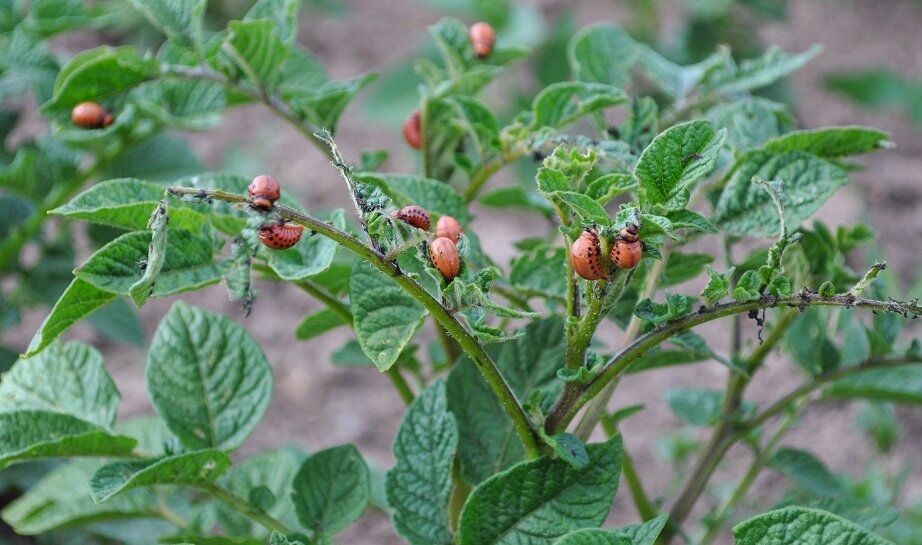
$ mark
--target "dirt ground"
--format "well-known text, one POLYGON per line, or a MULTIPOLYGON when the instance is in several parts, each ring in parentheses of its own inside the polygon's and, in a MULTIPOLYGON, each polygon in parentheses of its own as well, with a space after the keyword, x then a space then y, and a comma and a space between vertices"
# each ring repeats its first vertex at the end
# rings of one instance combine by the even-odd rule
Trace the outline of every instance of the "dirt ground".
MULTIPOLYGON (((888 280, 907 284, 920 270, 922 246, 922 132, 897 112, 877 113, 860 110, 818 85, 824 72, 886 66, 914 76, 922 75, 922 3, 908 0, 791 0, 789 21, 764 27, 763 39, 789 50, 802 50, 814 43, 823 43, 826 51, 792 79, 799 121, 807 128, 838 124, 862 124, 890 131, 897 148, 863 159, 868 169, 854 175, 856 183, 842 191, 824 207, 819 216, 833 226, 868 219, 880 233, 880 249, 891 264, 888 280)), ((404 408, 385 377, 372 370, 334 368, 328 356, 350 338, 347 330, 337 330, 304 344, 293 340, 293 329, 300 319, 320 305, 298 290, 261 283, 261 296, 250 319, 244 321, 236 305, 227 301, 223 286, 212 287, 182 299, 239 319, 263 345, 274 370, 275 394, 264 420, 240 455, 292 442, 313 451, 346 442, 356 443, 368 459, 385 469, 394 463, 390 448, 404 408)), ((380 69, 410 54, 424 38, 425 28, 441 16, 414 0, 348 0, 345 19, 313 16, 303 21, 299 40, 315 52, 337 78, 380 69)), ((349 207, 341 180, 322 156, 293 130, 254 107, 230 113, 221 129, 191 136, 190 143, 211 168, 220 164, 229 143, 246 150, 268 149, 264 164, 309 207, 349 207)), ((670 467, 657 454, 657 431, 677 429, 679 423, 661 400, 664 390, 680 387, 721 388, 727 369, 711 363, 626 378, 612 406, 646 403, 647 410, 624 423, 625 441, 652 496, 666 492, 670 467)), ((786 443, 814 449, 833 470, 857 476, 863 473, 871 448, 855 428, 855 406, 827 402, 812 407, 786 443)), ((143 387, 144 352, 106 343, 82 326, 68 336, 88 339, 102 349, 122 394, 122 418, 151 412, 143 387)), ((348 153, 383 147, 392 151, 386 170, 407 171, 414 168, 413 159, 396 136, 397 128, 364 124, 359 107, 349 107, 339 130, 338 143, 348 153)), ((487 251, 503 264, 513 255, 511 242, 529 235, 533 219, 475 208, 477 219, 469 228, 492 236, 483 238, 487 251)), ((751 389, 754 402, 767 403, 800 382, 800 371, 780 354, 774 353, 751 389)), ((580 25, 606 19, 618 21, 624 12, 607 0, 546 0, 534 2, 545 15, 558 13, 563 5, 575 7, 580 25)), ((383 514, 372 513, 341 535, 342 544, 399 543, 383 514)), ((919 457, 922 412, 901 411, 905 431, 893 462, 898 466, 919 457)), ((625 490, 617 498, 608 525, 632 524, 638 520, 625 490)), ((760 497, 769 502, 777 500, 787 483, 766 473, 757 483, 760 497)), ((172 300, 154 300, 140 312, 149 336, 172 300)), ((741 451, 734 451, 719 473, 725 478, 738 478, 749 457, 741 451)), ((45 311, 28 314, 14 339, 24 347, 45 311)), ((725 323, 714 323, 702 331, 716 349, 725 348, 725 323)), ((912 470, 907 497, 922 497, 922 467, 912 470)), ((618 331, 606 328, 605 337, 616 346, 618 331)), ((752 343, 755 331, 747 330, 744 338, 752 343)), ((490 183, 501 185, 503 175, 490 183)))

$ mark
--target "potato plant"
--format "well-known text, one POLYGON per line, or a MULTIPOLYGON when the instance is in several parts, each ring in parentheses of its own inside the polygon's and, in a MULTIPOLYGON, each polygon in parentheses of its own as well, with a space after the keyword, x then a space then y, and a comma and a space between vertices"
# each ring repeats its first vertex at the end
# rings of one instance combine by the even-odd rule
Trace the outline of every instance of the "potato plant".
POLYGON ((420 159, 419 173, 384 172, 382 153, 357 150, 334 138, 337 122, 350 100, 374 76, 332 81, 317 58, 296 42, 297 0, 258 0, 242 18, 214 32, 203 25, 205 1, 133 0, 132 5, 166 36, 158 51, 104 46, 79 53, 58 69, 42 40, 59 31, 101 19, 81 2, 50 0, 3 5, 3 80, 34 87, 52 134, 23 145, 0 172, 4 199, 18 199, 26 210, 5 225, 0 260, 26 278, 19 254, 49 215, 108 228, 109 238, 79 265, 32 341, 0 382, 0 467, 39 474, 1 515, 16 532, 68 543, 330 543, 370 508, 387 512, 397 535, 413 545, 735 543, 739 545, 825 543, 918 543, 917 511, 900 502, 900 479, 856 483, 831 472, 813 453, 784 445, 785 435, 818 398, 871 399, 862 422, 885 457, 895 442, 892 404, 922 402, 922 349, 903 323, 922 314, 918 300, 900 301, 875 280, 885 262, 855 272, 853 250, 875 239, 863 224, 832 230, 810 218, 858 166, 851 157, 888 147, 885 132, 855 126, 800 130, 786 106, 755 94, 808 62, 819 50, 790 53, 775 48, 739 63, 724 49, 691 66, 677 65, 611 23, 594 24, 572 35, 567 50, 571 79, 546 86, 515 115, 503 115, 481 96, 484 88, 530 52, 499 35, 485 48, 482 28, 474 45, 466 23, 445 17, 429 29, 440 58, 416 61, 420 99, 405 128, 420 159), (119 396, 98 351, 84 343, 60 339, 71 326, 120 299, 141 307, 151 298, 172 296, 222 282, 245 314, 260 304, 256 285, 276 281, 307 292, 324 305, 290 332, 303 342, 336 328, 352 328, 362 365, 387 375, 408 407, 393 444, 396 465, 383 472, 368 466, 356 446, 344 445, 309 454, 291 447, 231 459, 260 421, 273 392, 272 369, 257 340, 233 319, 178 301, 162 319, 148 349, 143 380, 157 416, 117 422, 119 396), (195 130, 215 125, 224 109, 253 102, 288 122, 331 161, 327 175, 340 177, 354 207, 318 214, 269 183, 272 173, 197 172, 183 177, 144 176, 137 148, 169 155, 163 129, 195 130), (676 485, 659 492, 647 487, 618 431, 625 418, 643 418, 643 407, 612 408, 624 375, 687 365, 723 365, 727 379, 722 389, 667 391, 668 406, 708 439, 696 449, 693 440, 672 437, 676 485), (533 216, 536 228, 509 264, 491 260, 471 223, 474 204, 533 216), (804 376, 801 385, 760 407, 746 397, 771 351, 783 349, 804 376), (790 477, 790 491, 778 505, 761 505, 750 487, 768 469, 790 477), (752 449, 748 469, 729 483, 712 482, 721 460, 738 443, 752 449), (623 476, 636 515, 631 527, 603 528, 623 476), (74 125, 72 109, 93 101, 113 117, 95 128, 74 125), (727 326, 730 351, 713 350, 695 327, 719 319, 727 326), (498 185, 493 176, 513 164, 529 174, 511 185, 498 185), (439 338, 423 355, 417 335, 428 321, 439 338), (614 339, 597 331, 606 321, 624 332, 614 339))

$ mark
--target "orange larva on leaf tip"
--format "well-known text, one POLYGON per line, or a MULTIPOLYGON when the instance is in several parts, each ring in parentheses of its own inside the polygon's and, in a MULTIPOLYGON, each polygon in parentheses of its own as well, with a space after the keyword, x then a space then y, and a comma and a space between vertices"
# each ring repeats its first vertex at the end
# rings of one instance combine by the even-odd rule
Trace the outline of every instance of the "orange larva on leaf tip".
POLYGON ((287 249, 292 247, 300 241, 304 227, 299 224, 288 223, 283 225, 275 224, 264 227, 259 231, 259 240, 266 246, 272 249, 279 250, 287 249))
POLYGON ((643 246, 641 242, 635 238, 634 240, 616 240, 612 248, 610 256, 613 263, 618 267, 622 269, 628 269, 636 267, 639 263, 642 257, 643 250, 643 246))
POLYGON ((422 149, 421 122, 420 112, 417 110, 412 112, 404 122, 402 129, 405 140, 409 146, 415 149, 422 149))
POLYGON ((456 245, 449 238, 443 237, 438 237, 430 245, 429 249, 431 262, 440 272, 446 281, 450 282, 459 274, 461 262, 459 252, 456 245))
POLYGON ((463 231, 461 224, 453 217, 445 215, 439 218, 435 231, 436 237, 444 237, 449 239, 456 244, 457 244, 463 231))
POLYGON ((475 55, 479 58, 485 58, 491 53, 495 40, 495 31, 492 26, 485 22, 478 22, 471 25, 469 32, 469 36, 475 55))
POLYGON ((586 229, 581 235, 573 244, 571 248, 571 263, 573 264, 574 270, 579 276, 587 280, 596 280, 609 277, 601 258, 601 251, 598 236, 592 231, 586 229))
POLYGON ((252 180, 248 187, 248 192, 252 199, 252 203, 253 207, 263 210, 267 210, 271 209, 275 201, 279 199, 280 195, 280 187, 278 183, 272 176, 266 175, 259 175, 252 180))
POLYGON ((393 217, 401 220, 421 230, 428 231, 431 223, 430 215, 423 207, 416 205, 408 205, 402 209, 393 213, 393 217))
POLYGON ((73 109, 71 113, 71 119, 77 125, 84 128, 96 129, 105 127, 111 124, 113 120, 113 116, 97 103, 88 101, 77 104, 73 109))

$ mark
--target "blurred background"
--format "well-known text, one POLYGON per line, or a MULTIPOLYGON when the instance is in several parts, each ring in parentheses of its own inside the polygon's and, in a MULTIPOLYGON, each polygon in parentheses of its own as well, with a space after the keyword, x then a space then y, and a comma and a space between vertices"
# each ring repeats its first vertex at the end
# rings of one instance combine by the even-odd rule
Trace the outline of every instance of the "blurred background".
MULTIPOLYGON (((528 45, 535 53, 482 94, 507 120, 543 86, 569 78, 565 44, 578 28, 597 21, 613 21, 680 64, 700 60, 720 44, 728 45, 738 59, 758 55, 770 43, 798 53, 819 42, 824 52, 786 82, 765 92, 789 102, 802 128, 857 124, 889 131, 896 148, 860 159, 867 169, 853 174, 854 181, 826 204, 818 216, 831 227, 867 222, 879 233, 879 244, 864 257, 891 263, 882 279, 908 297, 922 296, 922 36, 922 0, 304 0, 298 41, 312 51, 338 80, 373 71, 381 75, 344 113, 337 135, 338 146, 355 162, 362 150, 387 149, 391 154, 382 171, 419 172, 418 155, 403 143, 399 126, 417 103, 413 58, 436 55, 425 29, 446 14, 469 23, 484 19, 497 26, 499 43, 528 45)), ((239 456, 282 444, 296 444, 311 451, 347 442, 356 443, 368 459, 385 469, 394 463, 390 450, 404 407, 386 378, 372 369, 352 367, 341 349, 351 334, 342 328, 304 343, 294 340, 295 325, 320 306, 302 291, 259 282, 260 296, 248 320, 219 285, 181 298, 240 320, 261 342, 274 369, 275 393, 266 417, 239 456)), ((257 105, 229 111, 220 127, 200 133, 176 135, 189 145, 176 149, 182 160, 168 166, 146 165, 151 179, 168 179, 203 170, 230 170, 248 176, 269 172, 311 210, 351 206, 337 172, 304 137, 257 105)), ((844 474, 873 493, 879 479, 907 478, 900 494, 922 501, 922 412, 905 408, 869 408, 856 403, 824 402, 810 409, 786 442, 794 446, 810 446, 833 471, 844 474), (872 435, 861 430, 870 427, 891 426, 894 443, 887 456, 870 463, 878 448, 872 435)), ((727 369, 714 362, 688 369, 674 368, 626 378, 613 402, 613 408, 644 403, 647 409, 624 423, 625 440, 653 497, 675 493, 669 466, 683 467, 706 432, 684 427, 663 402, 663 392, 678 387, 721 388, 727 369)), ((151 300, 115 339, 83 324, 68 334, 88 341, 101 350, 123 396, 120 418, 152 413, 143 385, 144 347, 172 300, 151 300)), ((55 52, 65 57, 96 45, 130 43, 156 49, 162 37, 125 1, 114 23, 100 30, 69 33, 54 38, 55 52)), ((516 253, 511 243, 547 227, 532 215, 501 212, 474 205, 475 220, 468 228, 480 234, 485 250, 502 266, 516 253)), ((752 387, 755 402, 768 402, 800 383, 801 372, 777 352, 752 387)), ((383 514, 373 512, 341 536, 344 543, 399 543, 383 514)), ((24 313, 18 326, 2 333, 5 344, 23 350, 49 309, 41 306, 24 313)), ((252 2, 241 0, 210 1, 206 28, 218 28, 246 11, 252 2)), ((789 483, 767 471, 755 486, 764 507, 777 502, 789 483)), ((633 524, 638 520, 625 492, 616 501, 609 524, 633 524)), ((733 452, 716 480, 733 481, 744 471, 747 453, 733 452)), ((11 138, 23 140, 46 129, 36 113, 19 126, 11 138)), ((701 331, 716 349, 725 344, 725 324, 715 323, 701 331)), ((492 188, 507 184, 529 170, 524 164, 521 173, 510 167, 490 182, 492 188)), ((609 346, 617 346, 619 332, 610 326, 602 331, 609 346)), ((14 105, 35 104, 34 97, 14 98, 14 105)), ((746 329, 745 338, 752 344, 756 331, 746 329)), ((423 345, 433 333, 423 330, 423 345)))

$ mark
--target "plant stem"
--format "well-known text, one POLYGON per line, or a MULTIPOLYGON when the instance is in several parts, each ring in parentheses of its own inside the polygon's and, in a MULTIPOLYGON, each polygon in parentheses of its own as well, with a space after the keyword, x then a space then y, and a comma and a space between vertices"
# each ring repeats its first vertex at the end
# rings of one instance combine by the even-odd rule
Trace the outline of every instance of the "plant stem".
POLYGON ((217 484, 213 484, 202 485, 200 489, 210 494, 235 510, 268 529, 274 531, 287 535, 291 534, 292 530, 276 519, 261 509, 254 507, 225 488, 217 484))
POLYGON ((308 141, 329 158, 333 158, 330 150, 313 136, 318 129, 307 123, 276 96, 244 84, 238 81, 231 80, 220 73, 204 66, 192 67, 169 65, 162 68, 162 76, 190 79, 203 79, 217 82, 225 87, 239 91, 262 103, 271 111, 305 136, 308 141))
POLYGON ((825 296, 803 291, 787 297, 780 297, 764 295, 753 301, 723 303, 709 307, 701 307, 697 311, 673 320, 659 324, 655 329, 641 336, 610 359, 593 379, 581 387, 579 396, 572 399, 561 398, 548 416, 546 428, 550 432, 556 433, 565 427, 580 409, 645 353, 674 335, 704 323, 757 309, 778 307, 805 308, 812 306, 853 307, 896 313, 906 316, 922 314, 922 308, 917 301, 902 302, 898 301, 884 301, 854 297, 847 294, 825 296))
MULTIPOLYGON (((530 458, 538 457, 541 453, 537 436, 527 415, 506 381, 480 343, 455 317, 412 278, 403 273, 395 263, 387 262, 381 253, 368 246, 352 235, 338 229, 334 225, 277 203, 273 209, 281 218, 304 226, 331 239, 368 262, 387 275, 410 295, 424 306, 449 335, 457 341, 481 373, 511 419, 517 434, 530 458)), ((176 197, 188 196, 200 199, 214 199, 232 203, 245 204, 250 202, 249 197, 222 191, 171 187, 166 190, 176 197)))
MULTIPOLYGON (((589 437, 601 418, 613 395, 617 384, 613 381, 593 400, 577 427, 575 434, 585 442, 589 437)), ((644 281, 644 286, 637 300, 642 300, 651 296, 654 292, 656 283, 665 267, 666 255, 662 259, 654 262, 649 271, 644 281)), ((634 314, 628 324, 622 344, 626 346, 633 342, 639 334, 643 321, 634 314)))
MULTIPOLYGON (((623 454, 622 470, 626 482, 630 491, 634 505, 643 521, 647 521, 657 516, 658 510, 646 493, 636 469, 632 458, 625 447, 623 454)), ((603 417, 601 421, 606 434, 609 438, 616 434, 618 430, 615 425, 610 419, 603 417)))
MULTIPOLYGON (((323 303, 331 310, 341 317, 352 329, 353 325, 353 316, 349 307, 321 286, 310 280, 305 279, 296 283, 297 285, 323 303)), ((393 366, 385 372, 403 401, 406 405, 410 405, 415 397, 409 385, 400 372, 397 366, 393 366)))
POLYGON ((448 366, 453 365, 461 354, 460 348, 457 342, 449 336, 448 332, 440 324, 436 323, 435 325, 435 329, 441 345, 445 354, 448 366))

